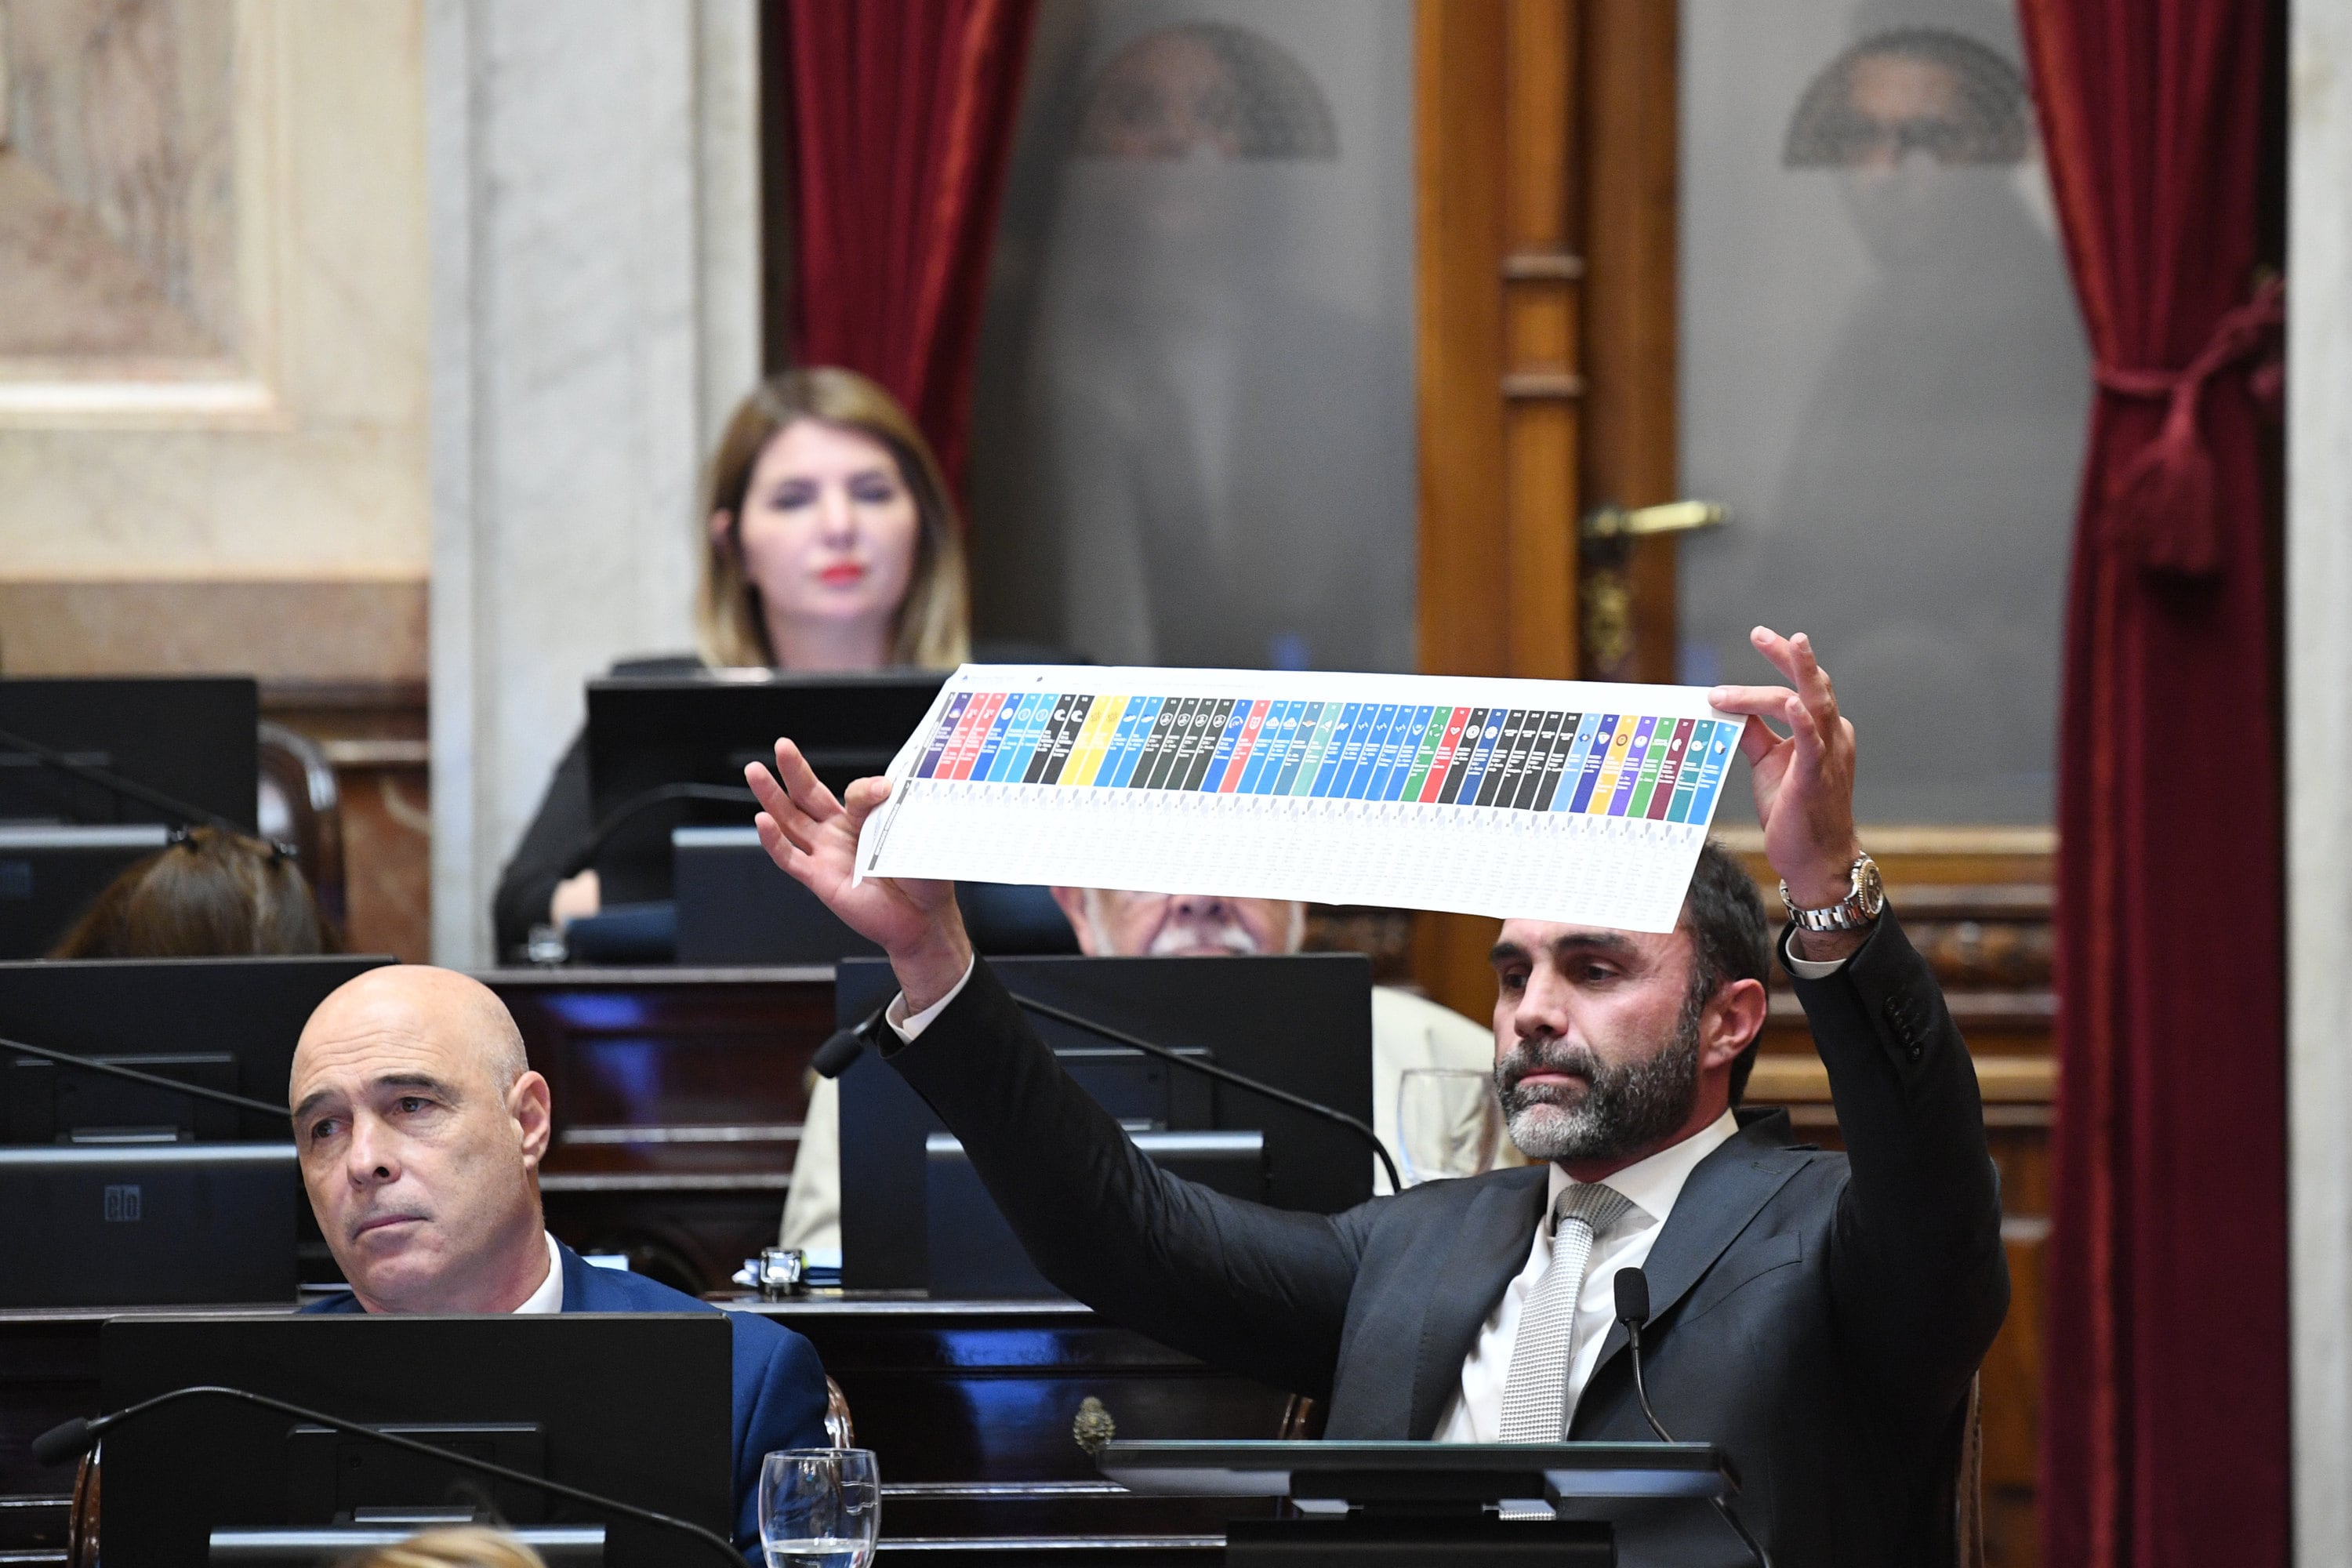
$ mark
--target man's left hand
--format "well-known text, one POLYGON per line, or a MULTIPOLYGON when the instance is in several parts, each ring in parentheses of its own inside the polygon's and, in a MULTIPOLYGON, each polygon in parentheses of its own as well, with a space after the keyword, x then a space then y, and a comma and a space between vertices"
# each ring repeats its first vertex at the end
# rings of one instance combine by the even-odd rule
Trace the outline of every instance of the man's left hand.
MULTIPOLYGON (((1839 712, 1831 681, 1818 663, 1807 635, 1786 637, 1760 626, 1750 633, 1751 644, 1790 679, 1790 686, 1720 686, 1710 693, 1711 705, 1723 711, 1747 715, 1740 745, 1750 765, 1759 821, 1764 831, 1766 856, 1799 907, 1822 908, 1842 901, 1851 889, 1853 865, 1860 851, 1853 812, 1855 748, 1853 728, 1839 712), (1769 727, 1767 718, 1782 721, 1791 731, 1785 739, 1769 727)), ((1854 951, 1865 932, 1811 931, 1799 929, 1798 950, 1803 957, 1825 960, 1854 951)))

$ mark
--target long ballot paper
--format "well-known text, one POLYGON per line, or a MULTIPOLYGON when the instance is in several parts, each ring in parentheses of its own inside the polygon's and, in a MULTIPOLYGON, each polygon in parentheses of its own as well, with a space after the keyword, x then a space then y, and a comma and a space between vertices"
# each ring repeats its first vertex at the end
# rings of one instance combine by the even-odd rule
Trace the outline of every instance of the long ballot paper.
POLYGON ((891 763, 892 798, 862 828, 856 874, 1277 898, 1450 910, 1670 931, 1722 791, 1743 721, 1711 709, 1701 688, 1447 677, 1099 667, 966 665, 949 679, 927 720, 891 763))

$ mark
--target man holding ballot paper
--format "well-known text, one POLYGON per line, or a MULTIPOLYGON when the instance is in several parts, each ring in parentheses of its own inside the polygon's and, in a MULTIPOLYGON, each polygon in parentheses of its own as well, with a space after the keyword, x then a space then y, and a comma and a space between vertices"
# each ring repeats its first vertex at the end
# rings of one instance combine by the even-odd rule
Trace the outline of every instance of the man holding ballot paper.
MULTIPOLYGON (((1723 1447, 1744 1482, 1733 1511, 1780 1565, 1936 1563, 1951 1558, 1954 1473, 1971 1380, 2006 1311, 2009 1286, 1975 1071, 1934 979, 1885 901, 1852 819, 1855 740, 1808 641, 1758 628, 1752 641, 1790 685, 1716 688, 1706 701, 1739 729, 1768 853, 1790 912, 1780 946, 1828 1072, 1846 1152, 1799 1145, 1785 1114, 1739 1111, 1737 1095, 1766 1012, 1764 921, 1751 884, 1718 847, 1704 848, 1671 931, 1507 918, 1495 954, 1496 1079, 1514 1140, 1536 1164, 1419 1186, 1333 1215, 1285 1212, 1225 1197, 1160 1172, 1067 1076, 966 941, 950 883, 856 876, 860 827, 890 796, 888 781, 862 779, 837 802, 787 739, 777 742, 775 773, 752 766, 761 840, 776 862, 887 953, 903 993, 887 1009, 891 1062, 940 1114, 1045 1276, 1108 1317, 1211 1363, 1328 1402, 1329 1437, 1468 1441, 1648 1440, 1612 1297, 1619 1269, 1643 1268, 1650 1300, 1643 1363, 1657 1415, 1677 1437, 1723 1447)), ((1665 1500, 1610 1509, 1627 1564, 1745 1563, 1748 1548, 1702 1503, 1665 1500)))

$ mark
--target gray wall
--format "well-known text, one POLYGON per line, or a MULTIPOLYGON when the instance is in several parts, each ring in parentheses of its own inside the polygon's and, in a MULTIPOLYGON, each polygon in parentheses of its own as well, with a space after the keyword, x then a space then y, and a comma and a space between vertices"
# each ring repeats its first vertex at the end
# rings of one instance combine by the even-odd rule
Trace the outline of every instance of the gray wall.
POLYGON ((489 959, 488 900, 498 875, 583 713, 582 683, 623 655, 690 647, 698 468, 715 426, 758 374, 760 351, 756 19, 751 0, 431 0, 427 15, 428 187, 433 268, 433 550, 431 668, 435 955, 442 963, 478 964, 489 959))

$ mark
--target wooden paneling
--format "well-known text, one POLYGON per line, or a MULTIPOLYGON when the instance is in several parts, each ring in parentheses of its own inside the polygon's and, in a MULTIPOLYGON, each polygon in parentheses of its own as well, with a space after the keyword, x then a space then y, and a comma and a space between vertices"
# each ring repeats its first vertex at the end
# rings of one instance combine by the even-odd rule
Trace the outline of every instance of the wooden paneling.
POLYGON ((1503 102, 1507 78, 1505 15, 1499 4, 1423 0, 1416 11, 1415 124, 1419 476, 1418 634, 1420 668, 1433 673, 1501 675, 1509 672, 1508 626, 1498 602, 1498 586, 1507 570, 1506 451, 1503 425, 1503 301, 1500 281, 1505 204, 1503 102))
POLYGON ((1505 162, 1504 250, 1486 286, 1501 289, 1505 301, 1506 565, 1509 674, 1552 679, 1572 679, 1577 666, 1576 556, 1577 465, 1584 379, 1580 357, 1581 258, 1575 250, 1576 225, 1570 205, 1570 166, 1575 153, 1576 8, 1570 0, 1506 0, 1503 153, 1505 162))
MULTIPOLYGON (((1420 495, 1419 662, 1425 672, 1570 678, 1577 671, 1576 546, 1584 262, 1576 248, 1580 6, 1571 0, 1421 0, 1415 23, 1420 495)), ((1423 915, 1414 937, 1414 976, 1434 997, 1476 1018, 1490 1010, 1492 981, 1486 959, 1498 922, 1459 916, 1423 915)))
MULTIPOLYGON (((1676 411, 1677 292, 1678 6, 1652 0, 1582 0, 1581 228, 1586 282, 1581 490, 1586 510, 1610 504, 1631 508, 1675 500, 1678 492, 1676 411)), ((1633 544, 1624 573, 1632 598, 1633 638, 1630 666, 1610 673, 1613 679, 1671 681, 1675 668, 1675 542, 1663 538, 1633 544)), ((1586 663, 1588 679, 1602 674, 1586 663)))
POLYGON ((268 680, 262 683, 261 712, 319 742, 336 775, 344 851, 345 944, 351 952, 390 952, 405 962, 429 962, 431 946, 431 895, 429 765, 425 682, 418 680, 268 680))

